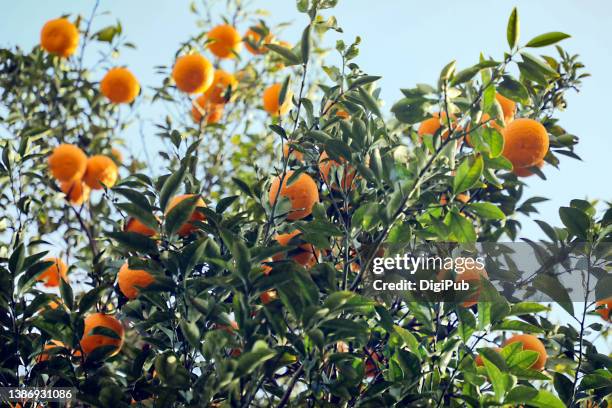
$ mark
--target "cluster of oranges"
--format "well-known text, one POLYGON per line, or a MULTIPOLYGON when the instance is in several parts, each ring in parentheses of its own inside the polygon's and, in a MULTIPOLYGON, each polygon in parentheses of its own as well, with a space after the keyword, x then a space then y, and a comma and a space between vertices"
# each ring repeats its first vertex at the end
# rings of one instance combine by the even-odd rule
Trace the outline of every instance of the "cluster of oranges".
MULTIPOLYGON (((176 60, 172 72, 172 77, 178 89, 184 93, 200 95, 193 100, 191 113, 193 120, 197 123, 213 124, 220 121, 224 112, 224 105, 231 101, 238 84, 236 76, 219 68, 216 69, 208 59, 199 53, 191 53, 180 57, 176 60)), ((263 37, 259 32, 264 27, 250 28, 243 38, 234 27, 228 24, 222 24, 211 29, 207 34, 208 39, 207 48, 214 56, 220 59, 232 59, 239 55, 244 41, 248 51, 255 55, 265 54, 267 50, 263 44, 275 41, 273 36, 269 34, 263 37)), ((277 83, 269 86, 263 93, 263 108, 272 116, 283 115, 287 113, 290 108, 292 95, 290 91, 286 92, 284 99, 280 101, 282 85, 277 83)))
POLYGON ((113 187, 117 180, 118 176, 118 168, 113 158, 105 155, 94 155, 88 158, 87 156, 78 146, 70 144, 61 144, 55 148, 48 158, 48 164, 49 170, 52 176, 59 184, 66 197, 72 204, 80 205, 88 200, 91 189, 100 190, 106 187, 113 187))
MULTIPOLYGON (((545 127, 537 121, 529 118, 515 118, 517 108, 516 103, 500 94, 496 94, 496 100, 503 112, 503 126, 492 120, 488 114, 484 114, 481 119, 481 123, 486 123, 486 126, 493 127, 501 133, 504 139, 503 156, 512 163, 514 173, 520 177, 527 177, 533 174, 530 168, 535 167, 541 168, 544 164, 544 160, 549 148, 549 138, 545 127)), ((441 136, 445 140, 449 134, 446 112, 441 114, 434 113, 431 118, 424 120, 418 130, 418 134, 421 138, 425 135, 434 135, 444 126, 441 136)), ((451 116, 451 127, 458 132, 462 130, 455 122, 451 116)), ((470 144, 469 130, 468 128, 466 140, 470 144)))

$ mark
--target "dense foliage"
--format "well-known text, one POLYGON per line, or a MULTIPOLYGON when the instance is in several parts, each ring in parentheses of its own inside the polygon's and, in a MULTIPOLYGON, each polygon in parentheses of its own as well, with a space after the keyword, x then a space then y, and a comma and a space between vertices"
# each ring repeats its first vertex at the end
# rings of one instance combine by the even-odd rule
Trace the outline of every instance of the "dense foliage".
MULTIPOLYGON (((323 49, 323 38, 329 30, 343 33, 335 18, 328 16, 337 0, 298 0, 297 8, 307 23, 295 46, 277 40, 283 27, 267 27, 264 17, 231 0, 222 16, 204 4, 191 7, 202 29, 178 47, 176 58, 195 51, 236 76, 238 84, 224 95, 222 118, 214 123, 192 119, 193 96, 175 87, 171 60, 155 68, 164 78, 157 87, 144 89, 133 103, 116 104, 101 92, 99 82, 124 47, 135 47, 126 41, 120 24, 98 28, 95 15, 77 18, 82 42, 71 58, 42 50, 0 49, 0 152, 0 385, 75 387, 81 403, 96 406, 367 406, 529 406, 534 407, 607 406, 612 388, 611 358, 597 350, 595 338, 608 342, 609 314, 588 297, 583 310, 575 311, 566 291, 550 274, 547 294, 575 318, 562 324, 551 320, 545 303, 510 301, 487 286, 480 301, 472 305, 414 298, 409 294, 371 294, 368 290, 374 258, 417 251, 424 243, 451 243, 452 247, 517 239, 521 229, 516 214, 534 216, 543 197, 524 198, 527 181, 508 158, 507 128, 515 116, 543 124, 547 138, 545 166, 562 167, 563 156, 573 157, 578 138, 564 130, 554 115, 566 107, 565 93, 578 88, 586 75, 578 58, 557 45, 567 34, 547 33, 521 44, 518 13, 514 9, 507 25, 508 52, 496 59, 482 55, 477 64, 459 71, 453 61, 442 69, 437 84, 401 89, 404 96, 387 115, 381 108, 378 77, 362 71, 358 65, 359 39, 349 44, 339 39, 334 50, 323 49), (75 145, 88 154, 112 157, 120 167, 120 180, 94 192, 82 205, 69 202, 50 172, 47 158, 60 143, 75 145), (227 59, 212 58, 207 32, 223 23, 256 32, 261 41, 244 40, 255 51, 227 59), (159 136, 165 149, 145 160, 118 155, 139 143, 122 141, 127 128, 141 125, 146 104, 168 113, 157 122, 157 134, 142 134, 142 143, 159 136), (315 182, 315 205, 300 217, 280 186, 301 185, 304 174, 315 182), (544 344, 548 358, 543 371, 533 365, 541 355, 515 343, 496 349, 515 332, 534 334, 544 344), (270 115, 262 109, 262 94, 272 83, 280 84, 277 105, 291 101, 288 115, 270 115), (69 273, 51 290, 38 280, 54 264, 46 256, 63 258, 69 273), (145 270, 153 279, 126 291, 118 274, 126 262, 125 270, 145 270), (111 315, 123 323, 121 331, 108 325, 86 330, 84 319, 96 313, 111 315), (85 47, 99 47, 102 59, 88 67, 82 58, 85 47), (93 350, 81 340, 89 335, 106 339, 93 350), (147 235, 127 228, 134 219, 153 232, 147 235), (519 107, 516 112, 505 111, 498 94, 519 107), (418 129, 433 117, 436 129, 428 134, 418 129), (602 315, 601 323, 585 325, 587 315, 602 315), (340 58, 340 66, 326 65, 329 52, 340 58), (192 194, 181 201, 171 200, 178 194, 192 194), (534 55, 543 46, 550 54, 534 55)), ((554 258, 577 242, 587 259, 596 254, 609 262, 612 211, 596 212, 596 203, 576 199, 560 209, 561 227, 538 221, 549 241, 542 243, 542 256, 554 258)), ((608 262, 588 290, 601 299, 611 298, 608 262)), ((534 165, 519 170, 543 177, 543 169, 534 165)), ((504 274, 488 270, 492 282, 504 274)))

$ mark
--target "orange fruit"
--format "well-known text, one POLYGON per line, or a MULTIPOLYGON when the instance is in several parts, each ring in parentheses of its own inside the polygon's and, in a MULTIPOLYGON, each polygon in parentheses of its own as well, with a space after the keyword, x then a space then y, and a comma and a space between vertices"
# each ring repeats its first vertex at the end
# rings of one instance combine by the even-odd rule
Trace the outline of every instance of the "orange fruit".
POLYGON ((211 41, 207 46, 211 53, 220 58, 226 59, 227 58, 235 58, 242 48, 242 38, 235 28, 227 24, 223 24, 215 27, 208 32, 207 37, 211 41))
POLYGON ((268 49, 265 46, 266 43, 270 43, 274 41, 274 36, 269 32, 263 40, 263 42, 260 34, 251 28, 245 33, 244 38, 245 46, 250 53, 254 55, 258 55, 266 53, 268 49))
MULTIPOLYGON (((304 159, 303 153, 295 149, 294 148, 291 152, 291 156, 296 160, 303 163, 304 159)), ((283 157, 286 158, 289 154, 289 147, 290 143, 284 143, 283 146, 283 157)))
POLYGON ((495 97, 497 101, 501 106, 503 112, 504 120, 505 124, 509 124, 513 120, 516 113, 517 106, 515 102, 508 98, 498 93, 496 93, 495 97))
POLYGON ((87 163, 87 157, 81 149, 75 145, 67 144, 61 144, 54 149, 52 153, 48 158, 48 166, 53 177, 60 182, 73 180, 74 179, 80 179, 86 171, 87 163))
POLYGON ((116 164, 110 157, 103 155, 94 155, 87 160, 87 169, 83 178, 84 182, 91 188, 95 190, 100 190, 104 188, 105 185, 108 189, 114 186, 118 177, 118 169, 116 164))
POLYGON ((231 74, 218 68, 214 74, 214 78, 212 84, 204 94, 209 101, 216 104, 223 104, 229 101, 238 84, 237 79, 231 74), (230 99, 225 97, 228 92, 228 88, 230 89, 229 93, 230 99))
POLYGON ((279 102, 279 98, 283 84, 277 83, 270 86, 264 91, 263 96, 263 104, 264 110, 272 116, 282 116, 286 114, 290 109, 292 104, 292 91, 288 89, 286 93, 285 98, 281 106, 279 102))
POLYGON ((147 226, 136 218, 130 217, 125 224, 124 231, 129 232, 133 232, 150 237, 151 237, 157 234, 156 230, 147 226))
POLYGON ((221 119, 223 115, 224 111, 224 105, 220 103, 213 103, 209 101, 206 95, 200 95, 197 99, 193 101, 191 113, 193 119, 196 123, 200 123, 205 116, 206 120, 206 124, 211 124, 218 123, 221 119))
POLYGON ((365 368, 365 376, 368 378, 372 378, 376 376, 378 372, 378 366, 377 364, 380 360, 380 356, 375 352, 371 351, 367 351, 367 354, 365 368))
POLYGON ((109 70, 100 83, 101 93, 111 101, 116 104, 124 103, 128 104, 134 101, 140 92, 140 86, 138 81, 131 71, 123 67, 117 67, 109 70))
POLYGON ((339 189, 335 182, 330 185, 330 172, 333 168, 334 171, 343 166, 343 174, 341 184, 341 190, 349 190, 356 176, 356 172, 352 166, 343 164, 347 161, 342 159, 342 164, 330 159, 324 150, 319 157, 318 167, 323 179, 327 185, 334 189, 339 189))
POLYGON ((335 115, 343 119, 348 119, 350 118, 350 114, 348 112, 341 108, 339 108, 339 104, 335 104, 332 108, 332 101, 328 101, 324 107, 324 111, 328 113, 331 113, 335 111, 335 115))
POLYGON ((60 187, 61 191, 66 195, 66 199, 71 203, 75 205, 81 205, 89 199, 90 192, 90 188, 80 179, 76 179, 71 181, 61 182, 60 187))
POLYGON ((138 295, 140 288, 145 288, 155 281, 154 277, 148 271, 137 269, 130 269, 128 262, 125 262, 120 269, 117 276, 118 284, 121 292, 129 299, 135 299, 138 295))
MULTIPOLYGON (((294 261, 303 266, 309 268, 317 264, 318 252, 312 244, 305 243, 299 246, 288 255, 294 260, 294 261)), ((280 246, 287 246, 292 239, 301 233, 298 229, 286 234, 276 234, 275 239, 280 246)), ((283 254, 279 254, 272 257, 276 261, 283 259, 283 254)))
POLYGON ((520 118, 514 120, 507 125, 502 133, 504 137, 504 147, 502 155, 512 163, 515 168, 529 167, 535 165, 544 158, 549 148, 549 138, 545 127, 540 123, 532 119, 524 118, 520 118))
MULTIPOLYGON (((425 135, 434 135, 442 127, 446 128, 447 124, 447 116, 444 111, 441 115, 437 112, 429 118, 421 122, 418 130, 418 134, 421 138, 425 135)), ((451 126, 455 129, 459 129, 454 122, 454 116, 451 115, 451 126)), ((442 139, 446 139, 449 134, 448 128, 441 135, 442 139)))
POLYGON ((36 359, 38 363, 49 360, 50 355, 49 354, 50 351, 56 348, 61 347, 66 347, 65 344, 60 341, 55 340, 51 340, 44 346, 43 351, 36 359))
POLYGON ((597 301, 596 304, 596 313, 598 313, 604 320, 609 321, 611 316, 612 304, 612 297, 604 300, 597 301))
MULTIPOLYGON (((527 177, 531 176, 535 173, 530 170, 530 168, 535 166, 531 166, 529 167, 519 168, 517 168, 513 169, 513 173, 518 177, 527 177)), ((541 160, 534 165, 536 166, 534 167, 542 168, 544 165, 544 160, 541 160)))
MULTIPOLYGON (((476 366, 484 367, 484 362, 482 357, 479 353, 479 355, 477 355, 474 361, 475 361, 476 366)), ((497 347, 496 347, 493 349, 499 353, 500 351, 501 353, 501 348, 497 347)))
POLYGON ((262 262, 261 266, 263 275, 265 276, 269 276, 272 270, 272 267, 265 263, 270 262, 274 261, 273 260, 272 258, 268 258, 262 262))
POLYGON ((40 39, 41 47, 48 52, 63 57, 69 57, 76 51, 79 41, 79 33, 76 26, 66 18, 60 18, 47 21, 41 30, 40 39))
POLYGON ((518 342, 522 343, 522 350, 529 350, 537 352, 539 355, 538 359, 534 362, 530 368, 536 370, 542 370, 545 366, 547 359, 547 353, 544 344, 536 337, 530 334, 519 334, 513 336, 504 342, 503 346, 518 342))
POLYGON ((291 210, 287 216, 287 220, 296 220, 304 218, 311 214, 314 204, 319 202, 319 195, 317 185, 313 179, 308 175, 304 173, 300 173, 290 185, 286 185, 294 172, 289 169, 283 179, 282 187, 280 184, 280 176, 275 177, 271 185, 269 192, 269 201, 272 206, 276 201, 277 197, 285 197, 289 199, 291 203, 291 210))
MULTIPOLYGON (((188 222, 182 225, 177 232, 179 236, 187 236, 193 232, 198 228, 191 223, 198 221, 203 221, 206 217, 200 212, 196 209, 192 214, 188 222)), ((182 195, 178 195, 172 198, 168 204, 166 211, 166 215, 179 203, 185 199, 189 198, 194 196, 194 194, 184 194, 182 195)), ((202 198, 198 198, 196 205, 198 207, 206 207, 206 205, 202 198)))
POLYGON ((457 273, 456 280, 458 282, 466 282, 470 285, 470 289, 472 293, 467 300, 462 303, 462 307, 468 308, 473 306, 477 304, 480 292, 481 279, 488 279, 488 275, 485 269, 475 265, 471 266, 470 264, 471 268, 466 266, 464 271, 461 273, 457 273))
POLYGON ((55 287, 59 286, 60 282, 60 277, 67 281, 67 276, 68 268, 65 262, 60 258, 45 258, 44 261, 55 262, 41 273, 38 276, 37 280, 44 282, 45 287, 55 287))
POLYGON ((261 302, 265 305, 277 299, 278 295, 277 291, 273 289, 269 289, 261 294, 260 297, 261 302))
MULTIPOLYGON (((464 204, 468 202, 470 198, 469 194, 465 193, 461 193, 457 195, 456 194, 455 200, 464 203, 464 204)), ((440 205, 444 205, 443 206, 448 204, 448 199, 445 193, 441 197, 440 201, 440 205)))
POLYGON ((114 346, 115 350, 108 355, 111 356, 118 354, 122 346, 124 339, 124 329, 120 321, 113 316, 102 313, 93 313, 84 318, 84 327, 83 336, 80 341, 80 345, 83 353, 88 354, 101 347, 108 346, 114 346), (90 334, 92 330, 97 327, 105 327, 115 332, 119 338, 119 339, 101 334, 90 334))
POLYGON ((190 54, 179 57, 176 61, 172 72, 172 76, 178 89, 189 94, 198 93, 203 93, 211 86, 214 76, 214 68, 208 59, 199 54, 190 54))

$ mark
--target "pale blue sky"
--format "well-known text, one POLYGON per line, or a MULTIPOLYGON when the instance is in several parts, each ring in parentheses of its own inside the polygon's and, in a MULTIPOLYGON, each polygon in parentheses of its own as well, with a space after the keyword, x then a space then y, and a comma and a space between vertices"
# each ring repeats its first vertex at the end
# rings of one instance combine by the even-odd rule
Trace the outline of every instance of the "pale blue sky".
MULTIPOLYGON (((562 158, 561 171, 547 166, 544 171, 549 180, 543 181, 534 176, 528 179, 530 187, 525 194, 549 197, 551 201, 540 205, 540 214, 534 217, 556 225, 560 224, 557 209, 574 198, 589 198, 612 199, 610 176, 612 141, 607 120, 611 119, 609 97, 612 93, 612 86, 609 77, 612 64, 612 46, 610 42, 610 26, 612 22, 612 3, 608 0, 518 0, 514 1, 472 0, 457 1, 405 0, 340 0, 340 4, 333 12, 345 32, 342 36, 347 42, 359 34, 362 38, 361 53, 357 61, 366 72, 384 77, 379 83, 388 109, 401 95, 398 89, 420 83, 435 83, 441 67, 454 58, 461 68, 473 64, 481 52, 498 58, 506 50, 505 29, 507 18, 513 6, 518 6, 521 22, 521 36, 523 43, 535 35, 550 31, 565 31, 573 36, 562 44, 572 53, 579 53, 592 77, 587 79, 580 94, 568 94, 569 109, 559 115, 566 130, 582 138, 576 150, 585 162, 562 158)), ((98 29, 120 19, 129 40, 137 44, 138 50, 127 50, 116 63, 130 67, 144 86, 157 85, 160 79, 152 70, 155 65, 171 64, 177 45, 198 30, 188 9, 189 1, 169 0, 102 0, 100 10, 113 12, 111 16, 101 16, 94 25, 98 29)), ((45 21, 65 13, 89 15, 94 0, 5 1, 0 16, 0 47, 18 45, 29 48, 38 44, 40 29, 45 21)), ((297 13, 294 0, 252 0, 251 5, 271 11, 270 21, 275 22, 293 21, 295 25, 285 31, 283 38, 296 44, 306 23, 305 16, 297 13)), ((522 236, 541 239, 543 235, 534 222, 523 218, 522 236)), ((141 146, 134 125, 124 136, 134 146, 141 146)), ((555 306, 555 315, 567 319, 566 313, 555 306)), ((340 35, 331 32, 328 39, 332 45, 340 35)), ((150 131, 151 145, 158 145, 156 138, 150 131)), ((143 116, 155 119, 155 112, 145 112, 143 116)), ((597 343, 609 349, 610 345, 600 339, 597 343)), ((97 56, 92 52, 87 59, 93 59, 97 56)), ((576 303, 577 313, 582 306, 576 303)))
MULTIPOLYGON (((592 77, 587 79, 580 94, 569 94, 569 110, 560 114, 562 126, 582 139, 576 151, 585 162, 562 157, 561 172, 549 166, 544 170, 549 180, 543 181, 534 176, 528 179, 530 187, 526 194, 550 197, 551 201, 540 205, 541 213, 535 217, 559 225, 557 209, 573 198, 590 198, 611 199, 609 173, 612 137, 609 133, 609 97, 612 93, 612 86, 608 77, 612 63, 612 47, 609 40, 612 17, 612 2, 605 0, 493 1, 477 0, 440 2, 396 0, 340 0, 339 5, 333 12, 345 32, 343 38, 348 42, 358 35, 362 37, 361 53, 357 61, 367 72, 384 77, 380 83, 388 107, 401 96, 399 89, 419 83, 435 83, 441 67, 454 58, 462 68, 476 62, 480 51, 498 58, 506 48, 505 29, 507 18, 513 6, 518 6, 521 22, 521 37, 523 41, 547 31, 565 31, 573 36, 562 44, 571 52, 579 53, 592 77)), ((100 17, 95 24, 97 29, 120 19, 129 40, 137 44, 138 49, 125 52, 116 63, 128 65, 144 85, 156 85, 160 78, 154 74, 153 66, 171 63, 177 44, 196 31, 193 15, 188 12, 189 1, 167 0, 102 0, 100 10, 111 11, 113 15, 100 17)), ((64 13, 81 13, 88 15, 94 1, 55 0, 51 2, 22 0, 5 3, 0 20, 0 46, 16 44, 28 48, 38 44, 40 27, 49 19, 64 13)), ((283 38, 295 44, 306 21, 304 15, 297 13, 294 0, 252 0, 253 6, 271 11, 270 20, 274 22, 293 21, 295 26, 285 31, 283 38)), ((543 236, 534 222, 524 218, 523 236, 537 238, 543 236)), ((124 136, 138 145, 134 127, 124 136)), ((331 45, 340 35, 332 32, 328 38, 331 45)), ((96 58, 92 52, 88 57, 96 58)))

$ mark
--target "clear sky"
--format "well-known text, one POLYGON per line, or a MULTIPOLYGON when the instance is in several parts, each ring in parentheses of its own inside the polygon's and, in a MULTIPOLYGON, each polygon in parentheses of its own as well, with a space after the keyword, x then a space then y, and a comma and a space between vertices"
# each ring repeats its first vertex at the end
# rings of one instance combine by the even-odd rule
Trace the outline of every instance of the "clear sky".
MULTIPOLYGON (((541 213, 536 218, 559 224, 557 209, 573 198, 589 198, 612 199, 609 174, 612 137, 609 133, 608 98, 612 93, 612 86, 608 78, 612 64, 612 47, 609 36, 612 19, 612 2, 605 0, 490 1, 478 0, 436 2, 421 0, 340 0, 339 5, 333 12, 345 32, 343 37, 347 42, 359 34, 362 38, 361 53, 357 61, 366 72, 384 77, 380 82, 388 109, 401 95, 398 89, 420 83, 435 83, 442 66, 455 58, 461 68, 473 64, 481 51, 497 58, 506 50, 505 27, 508 16, 513 6, 518 6, 521 22, 521 38, 525 41, 534 36, 549 31, 565 31, 573 36, 562 44, 571 52, 579 53, 592 77, 585 80, 581 94, 569 94, 569 109, 559 115, 567 131, 580 137, 577 153, 583 158, 583 162, 563 157, 560 171, 548 166, 544 170, 548 180, 544 181, 534 176, 528 179, 530 187, 525 194, 549 197, 551 201, 540 205, 541 213)), ((98 29, 120 19, 129 40, 137 44, 138 49, 125 51, 116 63, 128 65, 145 86, 159 83, 160 78, 154 74, 154 65, 170 64, 177 45, 197 30, 187 0, 102 0, 100 10, 112 13, 99 17, 95 24, 98 29)), ((28 48, 38 44, 40 29, 46 20, 64 13, 90 13, 94 0, 57 0, 51 1, 22 0, 10 2, 6 1, 0 19, 0 45, 7 46, 16 44, 28 48)), ((301 30, 306 23, 304 15, 297 13, 294 0, 249 0, 251 6, 271 11, 270 20, 274 22, 293 21, 295 26, 285 31, 284 38, 293 43, 298 42, 301 30)), ((528 219, 522 219, 524 226, 522 236, 538 238, 543 236, 536 224, 528 219)), ((125 136, 128 140, 137 138, 134 126, 125 136)), ((332 44, 340 34, 330 33, 328 38, 332 44)), ((95 53, 89 53, 88 59, 96 58, 95 53)))
MULTIPOLYGON (((361 53, 356 62, 368 73, 382 76, 380 83, 388 108, 401 97, 399 89, 419 83, 435 83, 442 66, 456 58, 460 67, 467 67, 477 61, 480 52, 499 58, 506 49, 505 29, 508 16, 513 6, 518 6, 521 23, 521 37, 524 43, 534 36, 549 31, 565 31, 573 36, 562 44, 570 53, 578 53, 592 76, 585 80, 581 94, 568 94, 568 110, 560 114, 561 124, 567 131, 581 138, 576 150, 584 162, 562 157, 560 172, 548 165, 544 171, 549 180, 543 181, 534 176, 528 179, 530 187, 525 194, 549 197, 550 201, 540 205, 540 214, 535 217, 559 226, 558 207, 575 198, 612 199, 610 175, 612 148, 609 103, 612 87, 609 77, 612 64, 612 46, 610 40, 610 25, 612 21, 612 3, 608 0, 517 0, 513 1, 475 0, 454 1, 408 0, 340 0, 339 5, 333 12, 344 31, 342 37, 348 42, 358 35, 362 37, 361 53)), ((160 78, 154 74, 154 66, 171 64, 177 45, 198 30, 187 0, 102 0, 100 10, 112 13, 99 17, 93 29, 99 29, 120 19, 128 39, 138 45, 138 49, 125 51, 116 63, 129 66, 144 86, 158 85, 160 78)), ((95 0, 26 0, 12 1, 4 0, 0 22, 0 47, 18 45, 28 49, 38 44, 40 29, 46 20, 67 13, 88 15, 95 0)), ((251 0, 244 3, 271 11, 270 21, 277 23, 291 20, 295 25, 285 31, 283 39, 296 44, 306 23, 305 16, 296 12, 294 0, 251 0)), ((534 239, 544 237, 533 221, 523 218, 522 236, 534 239)), ((136 126, 124 135, 130 144, 140 147, 136 126)), ((143 116, 155 120, 156 111, 142 112, 143 116)), ((340 34, 330 33, 328 39, 332 45, 340 34)), ((564 312, 555 307, 555 315, 568 317, 564 312)), ((150 131, 151 145, 156 145, 156 137, 150 131)), ((95 53, 90 53, 86 59, 95 60, 95 53)), ((147 105, 139 107, 146 111, 147 105)))

